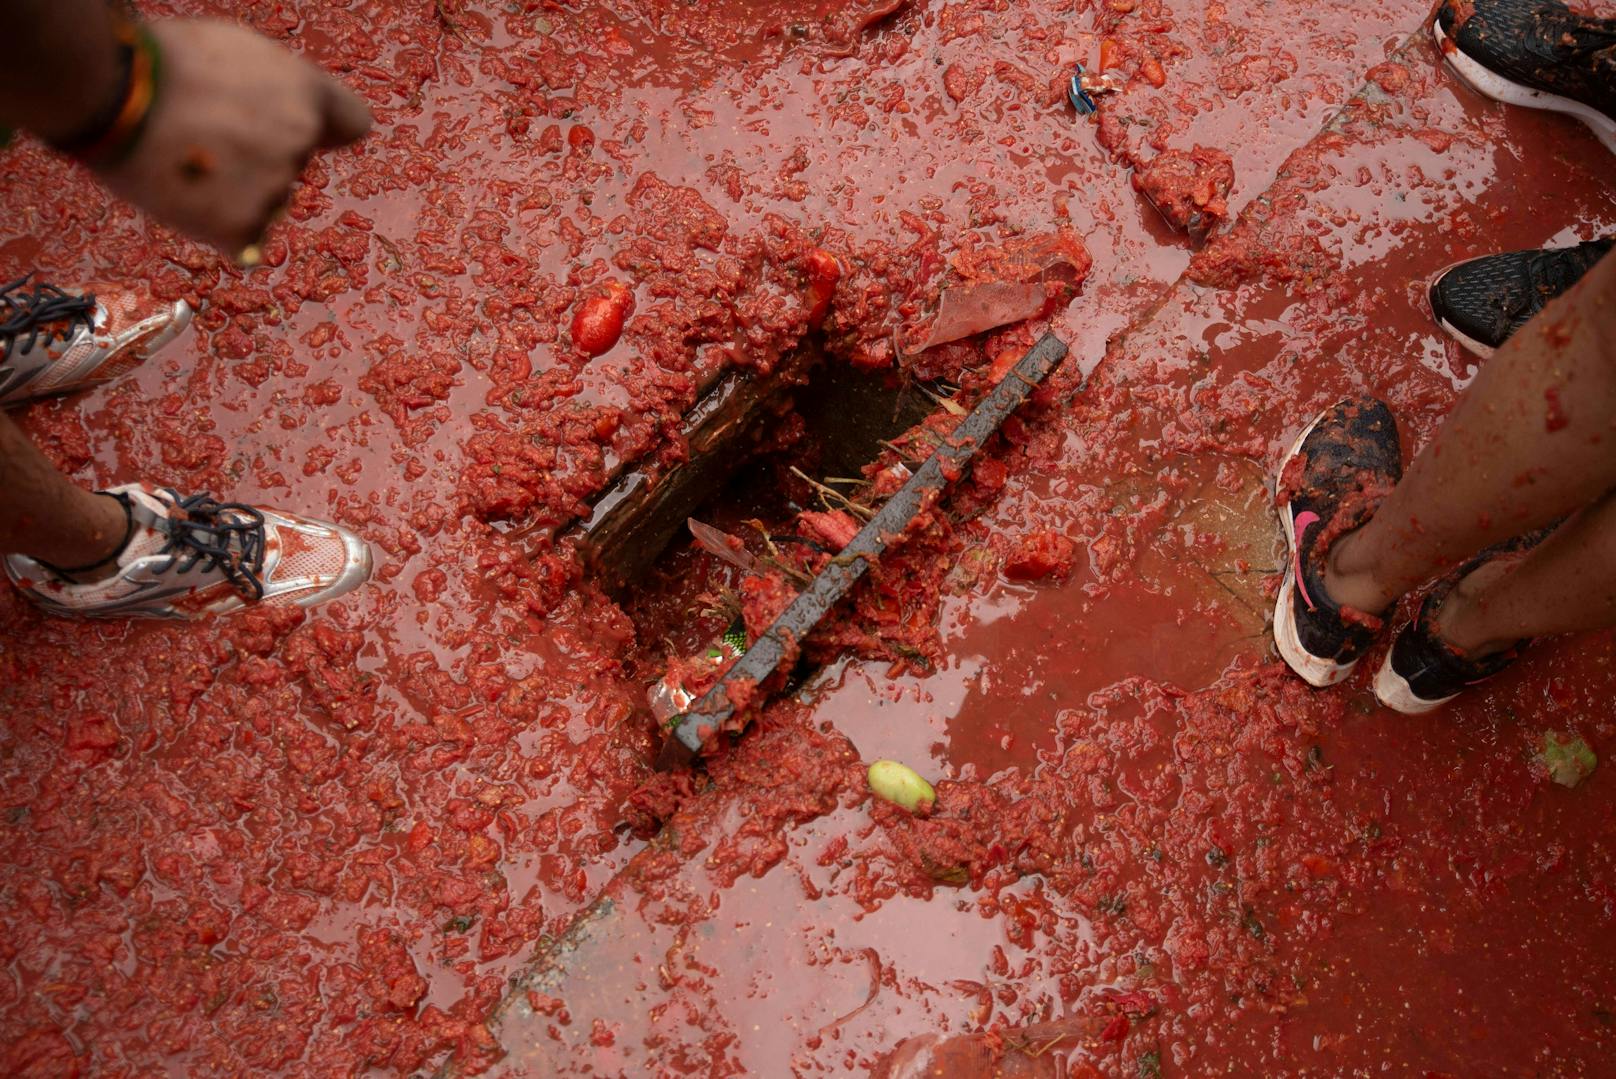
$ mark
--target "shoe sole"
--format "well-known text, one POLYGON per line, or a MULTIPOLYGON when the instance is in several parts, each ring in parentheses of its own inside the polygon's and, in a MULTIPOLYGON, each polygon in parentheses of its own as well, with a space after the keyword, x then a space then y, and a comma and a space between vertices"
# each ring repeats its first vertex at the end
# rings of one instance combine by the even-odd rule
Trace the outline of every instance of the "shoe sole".
POLYGON ((1439 327, 1444 331, 1468 352, 1480 359, 1485 360, 1490 359, 1496 350, 1470 337, 1439 316, 1436 320, 1439 327))
POLYGON ((1502 103, 1563 113, 1579 119, 1591 129, 1609 152, 1616 153, 1616 122, 1592 107, 1576 101, 1515 83, 1493 71, 1466 55, 1445 35, 1438 20, 1431 23, 1439 51, 1451 68, 1469 85, 1478 92, 1502 103))
MULTIPOLYGON (((1288 555, 1286 572, 1275 607, 1273 619, 1273 633, 1277 650, 1290 668, 1307 683, 1317 688, 1324 688, 1339 683, 1347 677, 1356 665, 1357 660, 1344 664, 1314 656, 1300 643, 1294 612, 1295 568, 1297 563, 1296 530, 1291 505, 1288 501, 1282 509, 1288 555)), ((1296 438, 1280 463, 1274 483, 1276 501, 1286 466, 1300 451, 1302 445, 1324 416, 1322 412, 1296 438)))
POLYGON ((1376 698, 1384 706, 1405 715, 1418 715, 1431 712, 1454 698, 1457 694, 1435 700, 1428 700, 1417 695, 1407 680, 1397 673, 1392 664, 1392 649, 1388 648, 1374 679, 1373 687, 1376 698))

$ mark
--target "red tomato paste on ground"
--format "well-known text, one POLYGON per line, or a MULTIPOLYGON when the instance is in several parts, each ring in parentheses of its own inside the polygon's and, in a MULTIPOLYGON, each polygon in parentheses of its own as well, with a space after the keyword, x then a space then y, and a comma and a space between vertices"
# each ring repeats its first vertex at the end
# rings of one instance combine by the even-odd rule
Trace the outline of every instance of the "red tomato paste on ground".
MULTIPOLYGON (((1573 120, 1505 110, 1452 87, 1416 11, 1394 4, 872 2, 636 3, 153 0, 141 12, 237 17, 331 70, 371 101, 378 129, 358 148, 314 160, 253 274, 146 221, 26 140, 0 157, 0 274, 37 270, 58 285, 135 280, 201 305, 192 333, 121 383, 21 414, 46 455, 87 484, 146 480, 335 518, 376 547, 375 580, 330 607, 176 626, 52 622, 3 589, 0 1066, 7 1074, 402 1075, 551 1053, 545 1074, 865 1074, 915 1035, 1005 1037, 1067 1020, 1084 1035, 1073 1062, 1109 1075, 1348 1073, 1396 1062, 1429 1074, 1599 1074, 1616 1053, 1609 938, 1616 906, 1610 765, 1565 789, 1542 762, 1546 730, 1616 753, 1610 635, 1550 643, 1447 714, 1414 723, 1379 713, 1358 681, 1318 694, 1287 677, 1266 652, 1262 589, 1278 579, 1258 480, 1305 418, 1347 391, 1383 393, 1421 445, 1470 374, 1418 308, 1423 279, 1456 258, 1611 229, 1607 157, 1573 120), (734 590, 754 636, 828 554, 803 547, 745 585, 681 546, 634 597, 609 600, 570 546, 551 542, 625 467, 668 468, 687 458, 682 419, 721 374, 785 371, 811 334, 833 364, 958 385, 967 404, 1048 324, 1074 354, 802 654, 830 667, 800 700, 754 701, 755 727, 701 772, 656 779, 646 688, 726 625, 699 598, 734 590), (608 888, 681 945, 627 954, 603 1008, 560 989, 524 997, 541 1026, 489 1026, 514 977, 608 888), (1127 168, 1198 145, 1221 152, 1204 207, 1226 200, 1233 223, 1192 257, 1134 191, 1127 168), (909 355, 949 285, 973 276, 1042 283, 1051 302, 1039 317, 909 355), (901 757, 936 780, 934 812, 916 819, 866 797, 864 762, 901 757), (1093 122, 1072 116, 1063 88, 1077 62, 1118 75, 1093 122), (1072 237, 1059 265, 1014 256, 1047 236, 1072 237)), ((953 421, 942 414, 878 461, 878 492, 953 421)))

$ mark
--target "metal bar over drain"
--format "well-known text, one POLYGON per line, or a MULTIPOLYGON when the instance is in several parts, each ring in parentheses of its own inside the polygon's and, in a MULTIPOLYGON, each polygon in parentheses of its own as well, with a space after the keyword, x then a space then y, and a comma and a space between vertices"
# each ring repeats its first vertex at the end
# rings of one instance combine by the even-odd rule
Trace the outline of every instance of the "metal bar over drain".
POLYGON ((773 675, 787 655, 789 641, 800 642, 869 569, 922 506, 927 495, 946 486, 1067 353, 1067 346, 1051 333, 1046 333, 842 550, 710 690, 680 720, 663 754, 666 763, 675 739, 689 754, 701 751, 702 731, 718 731, 734 712, 728 693, 730 685, 743 681, 760 684, 773 675))

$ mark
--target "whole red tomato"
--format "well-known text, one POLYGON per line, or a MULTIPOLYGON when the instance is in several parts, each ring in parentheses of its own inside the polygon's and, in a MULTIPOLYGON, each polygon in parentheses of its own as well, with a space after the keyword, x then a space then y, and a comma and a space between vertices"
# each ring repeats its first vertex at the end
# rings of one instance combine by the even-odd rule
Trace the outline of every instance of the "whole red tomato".
POLYGON ((572 319, 571 334, 574 345, 589 358, 601 355, 615 346, 621 335, 625 320, 634 311, 634 297, 631 288, 619 282, 607 280, 579 304, 572 319))

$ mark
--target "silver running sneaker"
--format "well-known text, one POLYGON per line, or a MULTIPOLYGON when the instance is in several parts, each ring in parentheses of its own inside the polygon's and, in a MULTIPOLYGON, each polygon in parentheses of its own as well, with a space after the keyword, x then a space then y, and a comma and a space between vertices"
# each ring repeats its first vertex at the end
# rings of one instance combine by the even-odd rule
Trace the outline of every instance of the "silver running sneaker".
POLYGON ((25 595, 51 613, 80 618, 125 617, 187 619, 226 613, 253 603, 309 607, 343 595, 368 579, 372 565, 370 547, 360 538, 339 526, 273 510, 215 501, 205 494, 185 497, 172 490, 131 483, 102 492, 121 501, 130 519, 129 540, 115 559, 116 571, 101 579, 82 582, 41 561, 16 554, 5 556, 6 572, 25 595))
POLYGON ((192 309, 182 301, 160 302, 143 291, 131 289, 102 289, 77 293, 33 281, 31 274, 0 287, 0 407, 46 396, 70 393, 123 376, 180 334, 192 318, 192 309))

